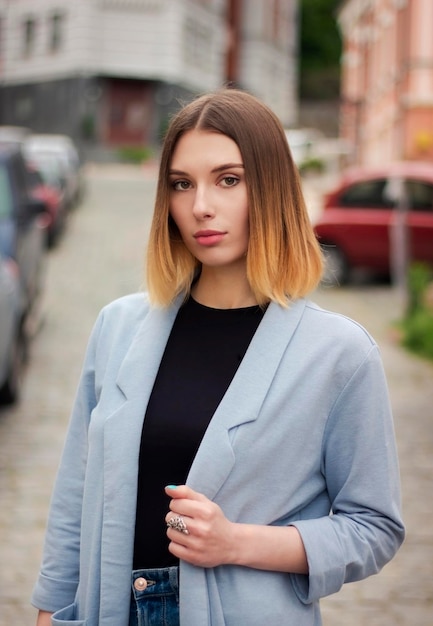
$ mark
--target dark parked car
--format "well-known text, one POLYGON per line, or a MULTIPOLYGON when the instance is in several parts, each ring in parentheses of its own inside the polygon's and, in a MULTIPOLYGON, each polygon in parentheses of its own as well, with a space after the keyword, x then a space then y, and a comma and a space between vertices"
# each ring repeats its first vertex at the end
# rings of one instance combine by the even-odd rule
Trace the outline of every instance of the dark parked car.
POLYGON ((33 161, 42 169, 45 162, 50 158, 57 158, 62 168, 62 176, 64 180, 64 189, 66 197, 66 201, 69 208, 75 208, 82 200, 85 194, 85 179, 83 162, 78 151, 77 147, 71 138, 65 135, 53 134, 31 134, 26 138, 23 149, 27 158, 33 161))
POLYGON ((64 192, 61 183, 52 175, 47 174, 47 170, 40 170, 31 163, 27 163, 31 188, 31 193, 33 197, 40 200, 45 203, 47 210, 47 223, 46 230, 47 238, 46 242, 48 249, 56 245, 64 231, 68 214, 64 192))
POLYGON ((45 246, 46 236, 45 227, 47 223, 45 203, 33 197, 27 167, 20 149, 0 146, 0 253, 4 258, 12 260, 16 265, 18 274, 26 328, 30 332, 38 321, 39 307, 43 286, 46 250, 45 246))
POLYGON ((0 254, 0 404, 10 404, 19 398, 21 377, 26 347, 26 340, 23 330, 23 304, 21 296, 18 269, 14 261, 3 258, 0 254))
POLYGON ((323 210, 314 228, 327 258, 326 282, 343 283, 349 278, 354 268, 365 270, 376 275, 389 276, 392 268, 391 257, 395 250, 392 243, 395 239, 397 221, 401 222, 406 235, 409 262, 420 261, 433 265, 433 163, 400 162, 374 168, 350 169, 344 173, 337 187, 325 196, 323 210))

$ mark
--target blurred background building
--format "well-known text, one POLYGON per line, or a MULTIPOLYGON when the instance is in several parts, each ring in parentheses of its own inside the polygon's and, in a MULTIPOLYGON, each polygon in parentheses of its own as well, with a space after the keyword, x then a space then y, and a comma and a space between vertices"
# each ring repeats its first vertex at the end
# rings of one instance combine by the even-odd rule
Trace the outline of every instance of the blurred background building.
POLYGON ((353 145, 352 160, 359 164, 377 164, 401 159, 433 161, 433 0, 346 0, 342 4, 338 17, 343 39, 343 51, 341 69, 341 134, 353 145))
POLYGON ((228 82, 252 92, 270 105, 286 126, 296 125, 298 115, 297 82, 298 47, 298 0, 0 0, 0 123, 28 127, 37 132, 56 132, 70 135, 80 146, 91 147, 158 145, 170 114, 184 101, 199 93, 217 88, 228 82))

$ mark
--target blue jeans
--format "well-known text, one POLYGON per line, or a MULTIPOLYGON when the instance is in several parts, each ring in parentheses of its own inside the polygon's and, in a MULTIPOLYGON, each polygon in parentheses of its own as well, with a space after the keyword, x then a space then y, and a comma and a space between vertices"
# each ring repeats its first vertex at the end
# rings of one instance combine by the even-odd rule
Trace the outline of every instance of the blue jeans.
POLYGON ((129 626, 179 626, 179 596, 178 567, 168 567, 168 568, 133 570, 132 575, 132 593, 129 626))

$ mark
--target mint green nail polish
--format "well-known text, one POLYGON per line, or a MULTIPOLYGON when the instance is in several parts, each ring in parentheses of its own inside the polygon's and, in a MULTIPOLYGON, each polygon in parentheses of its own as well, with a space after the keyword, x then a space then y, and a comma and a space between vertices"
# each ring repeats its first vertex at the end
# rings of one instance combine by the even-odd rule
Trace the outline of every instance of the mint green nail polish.
POLYGON ((171 489, 176 489, 177 485, 167 485, 166 488, 171 489))

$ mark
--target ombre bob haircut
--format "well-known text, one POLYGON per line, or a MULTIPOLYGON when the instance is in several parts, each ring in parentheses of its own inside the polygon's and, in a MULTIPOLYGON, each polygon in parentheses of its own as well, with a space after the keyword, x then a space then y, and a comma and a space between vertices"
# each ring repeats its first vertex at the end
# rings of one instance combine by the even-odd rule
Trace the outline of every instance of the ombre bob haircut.
POLYGON ((300 178, 292 158, 283 127, 274 113, 257 98, 241 90, 226 88, 199 97, 180 110, 172 119, 165 138, 161 155, 155 207, 147 251, 147 287, 150 299, 155 305, 168 306, 182 293, 187 299, 194 279, 200 274, 201 263, 188 251, 170 214, 171 189, 169 175, 172 157, 177 143, 182 135, 193 129, 220 133, 229 137, 238 145, 243 161, 249 206, 249 241, 247 253, 247 278, 258 303, 264 305, 272 300, 286 307, 290 301, 304 296, 315 288, 321 280, 323 262, 321 250, 311 225, 302 192, 300 178))

